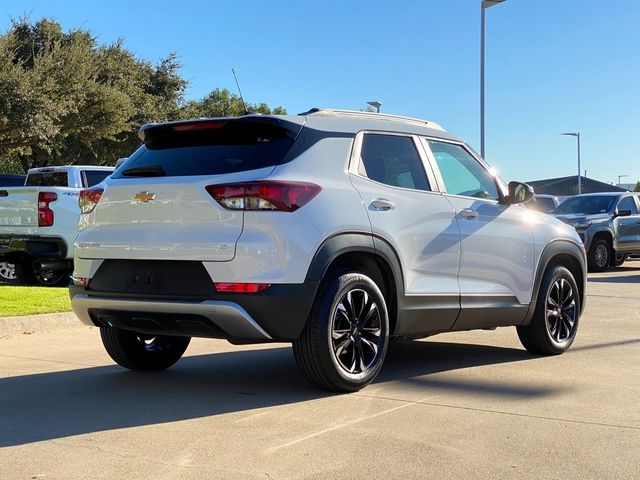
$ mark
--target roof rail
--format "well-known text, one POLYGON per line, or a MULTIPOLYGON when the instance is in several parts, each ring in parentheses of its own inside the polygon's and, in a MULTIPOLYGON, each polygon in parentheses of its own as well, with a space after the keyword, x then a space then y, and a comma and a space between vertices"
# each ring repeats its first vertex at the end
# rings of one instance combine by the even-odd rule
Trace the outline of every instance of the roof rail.
POLYGON ((416 123, 437 130, 445 131, 440 125, 434 122, 403 116, 375 112, 335 109, 311 108, 310 110, 298 114, 303 116, 312 115, 349 115, 366 117, 376 119, 401 121, 409 123, 416 123))

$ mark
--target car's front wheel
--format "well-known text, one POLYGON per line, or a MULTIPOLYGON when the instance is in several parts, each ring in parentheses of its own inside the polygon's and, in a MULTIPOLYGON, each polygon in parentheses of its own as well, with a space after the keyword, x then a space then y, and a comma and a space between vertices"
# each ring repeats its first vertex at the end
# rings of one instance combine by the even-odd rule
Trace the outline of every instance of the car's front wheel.
POLYGON ((382 367, 388 345, 389 331, 389 319, 385 300, 379 288, 373 280, 364 274, 356 273, 348 273, 337 276, 323 286, 319 292, 309 319, 300 337, 293 344, 293 350, 298 366, 307 380, 325 390, 350 392, 359 390, 373 381, 382 367))
POLYGON ((128 369, 142 371, 159 371, 170 367, 180 359, 186 350, 190 342, 190 337, 150 335, 114 328, 101 327, 100 331, 103 344, 108 354, 116 363, 128 369))
POLYGON ((604 271, 609 267, 612 256, 612 250, 608 241, 602 238, 597 238, 592 242, 587 255, 589 271, 598 272, 604 271))
POLYGON ((569 270, 561 266, 552 266, 545 274, 541 284, 533 317, 530 324, 516 327, 522 345, 531 353, 543 355, 555 355, 560 354, 567 350, 573 342, 577 332, 581 308, 579 291, 574 278, 569 270))

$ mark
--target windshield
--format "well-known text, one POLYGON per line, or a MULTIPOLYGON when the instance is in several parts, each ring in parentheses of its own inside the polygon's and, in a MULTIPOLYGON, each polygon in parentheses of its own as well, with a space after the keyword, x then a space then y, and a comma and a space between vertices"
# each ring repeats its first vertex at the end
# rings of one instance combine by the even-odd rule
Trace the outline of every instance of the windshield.
POLYGON ((618 196, 612 195, 604 195, 602 196, 580 196, 569 198, 554 210, 553 214, 585 214, 589 215, 609 212, 618 196))

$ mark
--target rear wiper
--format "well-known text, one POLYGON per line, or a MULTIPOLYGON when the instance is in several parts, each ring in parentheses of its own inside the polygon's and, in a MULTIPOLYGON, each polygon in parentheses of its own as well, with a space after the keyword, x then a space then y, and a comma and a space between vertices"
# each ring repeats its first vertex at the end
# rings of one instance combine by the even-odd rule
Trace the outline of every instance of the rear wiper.
POLYGON ((125 176, 138 177, 146 177, 165 176, 166 174, 162 167, 158 165, 148 165, 150 166, 136 167, 132 167, 124 170, 121 175, 125 176))

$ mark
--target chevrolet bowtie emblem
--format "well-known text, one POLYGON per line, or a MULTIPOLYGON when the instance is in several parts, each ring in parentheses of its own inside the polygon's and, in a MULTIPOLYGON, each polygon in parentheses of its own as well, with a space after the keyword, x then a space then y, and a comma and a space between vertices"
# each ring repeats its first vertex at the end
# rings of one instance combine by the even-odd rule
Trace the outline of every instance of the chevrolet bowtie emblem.
POLYGON ((146 203, 150 201, 151 200, 155 200, 156 197, 156 193, 148 192, 140 192, 135 195, 134 199, 139 202, 143 202, 146 203))

